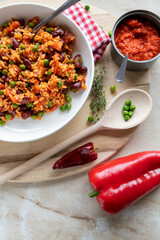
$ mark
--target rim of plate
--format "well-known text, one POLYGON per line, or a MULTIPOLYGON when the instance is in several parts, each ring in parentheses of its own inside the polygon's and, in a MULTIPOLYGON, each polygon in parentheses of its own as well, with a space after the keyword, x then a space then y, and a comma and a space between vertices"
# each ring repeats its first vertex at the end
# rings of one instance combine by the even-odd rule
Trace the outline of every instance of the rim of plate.
MULTIPOLYGON (((71 118, 55 130, 37 137, 36 136, 31 139, 22 140, 17 138, 18 139, 13 139, 9 140, 5 138, 1 137, 3 136, 1 134, 0 141, 8 142, 21 143, 26 142, 30 142, 44 138, 50 135, 55 133, 64 127, 76 116, 83 106, 86 101, 88 97, 93 83, 94 71, 94 59, 92 50, 90 45, 85 35, 79 26, 69 17, 62 12, 58 15, 63 15, 64 19, 67 18, 79 31, 82 34, 89 51, 91 56, 91 63, 90 61, 91 68, 91 72, 90 83, 88 87, 87 85, 87 91, 82 101, 81 100, 81 105, 73 114, 71 118)), ((0 10, 6 8, 14 6, 25 5, 30 5, 39 6, 50 9, 51 10, 56 10, 52 7, 44 4, 38 3, 22 2, 24 3, 19 3, 7 4, 3 6, 0 7, 0 10)))

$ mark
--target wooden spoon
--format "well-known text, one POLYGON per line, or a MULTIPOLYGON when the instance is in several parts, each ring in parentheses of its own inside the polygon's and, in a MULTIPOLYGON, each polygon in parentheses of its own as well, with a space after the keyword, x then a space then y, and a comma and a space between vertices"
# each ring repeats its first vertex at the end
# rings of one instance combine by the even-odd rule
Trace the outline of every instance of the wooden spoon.
POLYGON ((102 117, 97 123, 90 127, 58 144, 43 152, 32 158, 24 163, 0 176, 0 185, 1 185, 13 178, 18 176, 29 170, 47 159, 62 150, 66 148, 72 144, 82 139, 83 138, 95 133, 96 132, 105 129, 121 129, 121 130, 130 128, 134 127, 138 125, 146 119, 150 112, 152 108, 152 100, 149 94, 142 90, 134 89, 130 89, 122 92, 112 99, 106 110, 106 111, 102 117), (122 109, 126 99, 131 99, 132 103, 136 106, 135 112, 132 118, 131 118, 126 122, 123 117, 122 113, 122 109))

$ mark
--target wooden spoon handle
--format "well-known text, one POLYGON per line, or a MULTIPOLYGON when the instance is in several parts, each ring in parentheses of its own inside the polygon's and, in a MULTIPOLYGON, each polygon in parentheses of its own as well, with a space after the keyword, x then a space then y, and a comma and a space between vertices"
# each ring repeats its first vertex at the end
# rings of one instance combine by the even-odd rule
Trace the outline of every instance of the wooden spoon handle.
POLYGON ((27 171, 36 166, 50 157, 62 150, 66 148, 72 144, 96 132, 101 129, 101 126, 98 121, 98 123, 90 127, 75 135, 56 145, 41 153, 22 164, 15 168, 11 170, 0 176, 0 185, 1 185, 10 180, 22 174, 27 171))

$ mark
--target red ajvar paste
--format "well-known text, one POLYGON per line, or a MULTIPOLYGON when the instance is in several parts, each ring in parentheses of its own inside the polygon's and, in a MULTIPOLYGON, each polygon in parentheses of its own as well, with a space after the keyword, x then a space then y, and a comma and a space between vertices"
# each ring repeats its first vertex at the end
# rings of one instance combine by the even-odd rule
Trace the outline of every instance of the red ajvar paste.
POLYGON ((156 56, 156 55, 160 53, 160 36, 158 31, 150 21, 142 19, 129 18, 124 21, 117 26, 115 33, 115 43, 120 52, 125 56, 127 53, 129 58, 138 61, 144 61, 152 58, 156 56))

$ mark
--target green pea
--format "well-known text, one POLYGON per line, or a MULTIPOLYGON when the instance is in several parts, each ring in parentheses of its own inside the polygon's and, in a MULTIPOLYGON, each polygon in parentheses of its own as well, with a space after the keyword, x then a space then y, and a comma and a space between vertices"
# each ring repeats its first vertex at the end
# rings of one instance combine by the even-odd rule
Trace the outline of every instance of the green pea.
POLYGON ((4 46, 2 45, 0 45, 0 49, 4 48, 4 46))
POLYGON ((75 74, 75 81, 77 79, 79 75, 77 74, 75 74))
POLYGON ((89 11, 90 7, 89 5, 85 5, 85 7, 84 7, 86 11, 89 11))
POLYGON ((5 123, 1 118, 0 120, 0 124, 2 127, 5 123))
POLYGON ((71 108, 71 104, 69 103, 67 103, 65 107, 66 110, 70 110, 71 108))
POLYGON ((128 113, 129 117, 132 117, 134 113, 132 112, 134 111, 129 111, 128 113))
POLYGON ((66 94, 66 97, 70 96, 69 95, 69 90, 66 94))
POLYGON ((133 111, 137 108, 136 107, 135 105, 131 105, 130 108, 131 111, 133 111))
POLYGON ((22 71, 21 70, 21 75, 24 76, 24 72, 22 71))
POLYGON ((26 66, 23 64, 20 65, 21 70, 26 70, 26 66))
POLYGON ((111 39, 112 33, 112 31, 109 31, 108 34, 108 35, 111 39))
POLYGON ((0 90, 0 95, 4 95, 4 91, 2 90, 0 90))
POLYGON ((9 60, 9 64, 10 62, 11 66, 14 62, 15 61, 9 60))
POLYGON ((48 33, 52 33, 52 28, 46 28, 46 30, 48 33))
POLYGON ((2 71, 2 75, 3 75, 7 76, 8 72, 8 70, 7 69, 3 69, 2 71))
POLYGON ((26 81, 25 83, 25 84, 28 89, 29 85, 26 81))
POLYGON ((125 115, 124 117, 125 121, 128 121, 130 117, 128 116, 130 115, 125 115))
POLYGON ((72 100, 73 99, 69 96, 67 96, 66 99, 67 102, 71 102, 72 100))
POLYGON ((52 71, 50 70, 48 70, 47 73, 48 76, 51 76, 52 75, 52 71))
POLYGON ((34 44, 38 47, 40 46, 40 43, 36 42, 38 43, 34 44))
POLYGON ((61 106, 60 108, 61 112, 64 112, 65 110, 65 106, 61 106))
POLYGON ((33 47, 33 51, 36 52, 38 51, 38 46, 34 45, 33 47))
POLYGON ((29 22, 28 25, 31 29, 32 28, 35 26, 35 23, 33 22, 29 22))
POLYGON ((44 61, 44 65, 47 67, 49 64, 49 60, 47 59, 42 60, 44 61))
POLYGON ((16 86, 16 82, 15 81, 11 81, 10 84, 11 87, 15 87, 16 86))
POLYGON ((51 99, 47 105, 49 108, 52 108, 53 106, 51 99))
POLYGON ((21 43, 20 48, 22 50, 26 49, 26 47, 23 43, 22 45, 21 43))
POLYGON ((130 108, 128 107, 130 106, 124 105, 123 108, 123 110, 129 111, 130 108))
POLYGON ((126 115, 128 115, 128 111, 124 110, 123 113, 124 117, 126 115))
POLYGON ((57 83, 57 87, 59 88, 62 87, 63 83, 61 80, 57 83))
POLYGON ((11 44, 7 44, 8 49, 9 48, 12 48, 12 45, 11 44))
POLYGON ((89 116, 88 118, 88 122, 93 122, 94 120, 93 116, 89 116))
POLYGON ((33 102, 31 102, 27 104, 27 107, 31 107, 34 106, 33 102))
POLYGON ((110 88, 110 90, 112 93, 115 92, 116 88, 115 85, 111 85, 110 88))
POLYGON ((126 105, 129 106, 132 104, 131 100, 129 99, 128 98, 125 102, 126 105))
POLYGON ((3 25, 4 29, 5 28, 8 26, 8 22, 4 22, 3 25))
POLYGON ((37 119, 37 116, 34 114, 32 114, 31 117, 34 121, 35 120, 37 119))
POLYGON ((42 111, 38 112, 38 116, 41 117, 45 116, 44 115, 44 113, 45 112, 42 111))
POLYGON ((12 104, 13 108, 17 108, 18 106, 19 105, 14 103, 12 104))
POLYGON ((8 112, 5 116, 6 119, 11 120, 12 119, 12 115, 9 113, 8 112))

